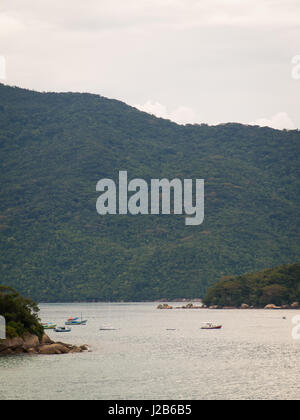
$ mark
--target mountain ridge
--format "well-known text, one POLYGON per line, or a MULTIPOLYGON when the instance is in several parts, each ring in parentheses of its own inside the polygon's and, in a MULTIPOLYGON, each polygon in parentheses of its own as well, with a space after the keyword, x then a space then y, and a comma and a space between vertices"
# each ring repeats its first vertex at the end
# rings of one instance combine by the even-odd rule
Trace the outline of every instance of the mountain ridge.
POLYGON ((80 93, 42 93, 0 85, 0 142, 1 180, 0 203, 0 266, 1 282, 38 301, 79 300, 148 300, 179 297, 196 298, 203 295, 208 287, 224 275, 237 275, 299 260, 299 130, 283 131, 233 123, 211 126, 205 124, 182 126, 167 120, 159 119, 120 102, 97 95, 80 93), (148 181, 153 178, 205 178, 205 221, 199 228, 185 227, 181 216, 99 216, 96 212, 96 183, 103 177, 117 180, 118 170, 127 170, 130 178, 142 178, 148 181))

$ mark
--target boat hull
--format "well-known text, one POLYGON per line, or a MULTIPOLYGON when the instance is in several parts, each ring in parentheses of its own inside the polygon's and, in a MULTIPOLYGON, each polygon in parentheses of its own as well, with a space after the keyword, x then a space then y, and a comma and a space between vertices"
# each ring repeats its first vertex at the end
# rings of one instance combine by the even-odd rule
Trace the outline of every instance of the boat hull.
POLYGON ((63 329, 58 328, 58 329, 53 330, 57 333, 66 333, 71 332, 71 329, 69 328, 64 329, 62 328, 63 329))
POLYGON ((87 323, 87 321, 68 321, 64 324, 67 325, 86 325, 87 323))
POLYGON ((213 330, 220 329, 223 327, 221 326, 216 326, 212 327, 201 327, 201 329, 206 330, 213 330))
POLYGON ((101 328, 98 330, 103 331, 115 331, 118 329, 114 328, 101 328))
POLYGON ((45 331, 46 330, 53 330, 58 326, 55 324, 48 324, 50 325, 46 324, 42 324, 42 325, 45 331))

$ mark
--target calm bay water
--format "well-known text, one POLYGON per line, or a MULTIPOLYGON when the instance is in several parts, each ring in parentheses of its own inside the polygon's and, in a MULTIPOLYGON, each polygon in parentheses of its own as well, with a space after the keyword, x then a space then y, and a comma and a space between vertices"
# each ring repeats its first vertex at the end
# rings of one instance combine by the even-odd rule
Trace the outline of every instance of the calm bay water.
POLYGON ((54 321, 62 326, 67 317, 82 315, 89 320, 87 326, 74 326, 69 334, 48 333, 55 340, 75 344, 90 344, 92 353, 52 356, 24 356, 0 358, 0 399, 188 399, 300 399, 300 341, 292 339, 292 317, 299 313, 294 311, 234 310, 156 310, 156 303, 119 304, 96 304, 41 304, 41 315, 42 321, 54 321), (223 323, 224 329, 208 331, 200 329, 201 322, 212 321, 223 323), (98 331, 105 323, 119 329, 115 331, 98 331), (173 327, 177 331, 167 331, 173 327))

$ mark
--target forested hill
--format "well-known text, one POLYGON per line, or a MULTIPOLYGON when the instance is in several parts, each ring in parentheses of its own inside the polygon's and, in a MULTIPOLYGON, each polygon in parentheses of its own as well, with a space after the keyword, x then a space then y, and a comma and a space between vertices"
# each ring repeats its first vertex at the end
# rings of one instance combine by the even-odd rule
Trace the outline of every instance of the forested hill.
POLYGON ((212 127, 205 125, 180 126, 141 112, 120 102, 95 95, 67 93, 38 93, 0 85, 0 180, 0 283, 5 284, 38 301, 105 300, 148 300, 160 298, 202 297, 209 285, 226 275, 236 275, 299 260, 299 159, 300 131, 280 131, 231 123, 212 127), (119 170, 127 170, 130 178, 205 178, 205 221, 201 226, 185 227, 184 216, 98 216, 95 206, 97 198, 96 183, 101 178, 117 179, 119 170))
POLYGON ((223 278, 208 289, 206 296, 204 298, 204 303, 209 306, 215 306, 224 307, 228 306, 235 307, 239 307, 244 304, 254 307, 261 308, 267 305, 274 305, 298 309, 300 300, 300 264, 296 263, 289 265, 283 265, 272 269, 268 269, 255 273, 251 273, 240 276, 228 276, 223 278))

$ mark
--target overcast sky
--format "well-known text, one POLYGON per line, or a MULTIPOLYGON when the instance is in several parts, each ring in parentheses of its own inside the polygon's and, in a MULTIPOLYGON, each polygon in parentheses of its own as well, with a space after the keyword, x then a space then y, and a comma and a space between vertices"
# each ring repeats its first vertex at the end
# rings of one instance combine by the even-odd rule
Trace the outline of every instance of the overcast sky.
POLYGON ((256 123, 281 128, 300 128, 300 64, 300 16, 300 0, 27 0, 0 0, 0 55, 6 58, 6 83, 41 91, 77 91, 97 93, 107 97, 118 99, 151 113, 182 123, 203 123, 213 124, 228 122, 256 123))

